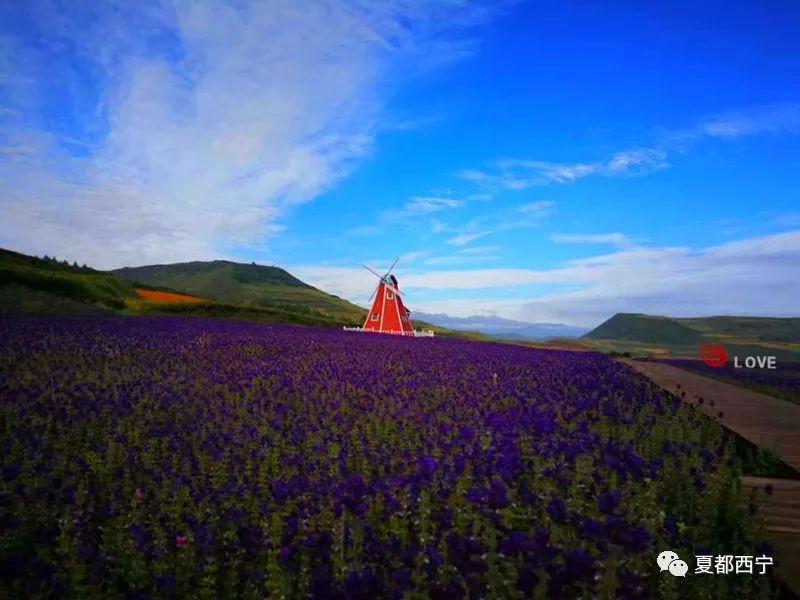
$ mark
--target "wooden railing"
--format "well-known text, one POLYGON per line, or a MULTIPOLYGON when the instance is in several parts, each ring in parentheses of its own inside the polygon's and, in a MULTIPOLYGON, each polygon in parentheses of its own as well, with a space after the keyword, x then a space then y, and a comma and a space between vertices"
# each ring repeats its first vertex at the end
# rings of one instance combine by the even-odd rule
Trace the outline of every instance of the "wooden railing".
POLYGON ((406 331, 378 331, 356 327, 342 327, 346 331, 362 332, 371 333, 378 333, 394 335, 399 335, 409 337, 434 337, 434 333, 432 330, 406 331))

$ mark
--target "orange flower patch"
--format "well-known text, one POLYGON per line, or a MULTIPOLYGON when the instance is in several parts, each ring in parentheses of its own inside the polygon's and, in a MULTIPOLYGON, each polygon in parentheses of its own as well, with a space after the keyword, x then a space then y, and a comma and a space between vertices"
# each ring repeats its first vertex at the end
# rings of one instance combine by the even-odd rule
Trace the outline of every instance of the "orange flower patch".
POLYGON ((135 289, 136 294, 142 299, 150 302, 163 304, 182 303, 198 303, 203 301, 203 299, 183 294, 149 290, 139 289, 135 289))

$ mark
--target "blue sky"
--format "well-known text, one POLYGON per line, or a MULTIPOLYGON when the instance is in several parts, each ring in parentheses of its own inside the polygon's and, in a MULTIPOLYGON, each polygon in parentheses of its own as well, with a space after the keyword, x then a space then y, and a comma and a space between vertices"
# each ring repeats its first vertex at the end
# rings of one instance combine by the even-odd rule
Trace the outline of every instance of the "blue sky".
POLYGON ((793 2, 616 3, 576 2, 477 4, 430 2, 88 3, 66 9, 56 2, 5 3, 0 14, 0 246, 63 257, 103 268, 198 259, 224 258, 282 265, 311 283, 362 304, 371 293, 372 276, 360 264, 382 267, 401 256, 397 274, 412 309, 456 315, 495 314, 516 319, 592 326, 620 310, 684 316, 718 314, 797 315, 800 272, 800 8, 793 2))

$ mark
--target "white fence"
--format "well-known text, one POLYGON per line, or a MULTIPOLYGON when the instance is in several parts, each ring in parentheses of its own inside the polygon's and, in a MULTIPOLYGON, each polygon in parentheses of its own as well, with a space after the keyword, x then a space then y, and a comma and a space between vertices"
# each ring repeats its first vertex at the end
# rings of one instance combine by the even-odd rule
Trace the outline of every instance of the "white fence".
POLYGON ((431 330, 423 331, 425 330, 407 332, 393 331, 378 331, 365 329, 357 327, 343 327, 344 331, 349 331, 371 333, 378 333, 411 337, 434 337, 434 332, 431 330))

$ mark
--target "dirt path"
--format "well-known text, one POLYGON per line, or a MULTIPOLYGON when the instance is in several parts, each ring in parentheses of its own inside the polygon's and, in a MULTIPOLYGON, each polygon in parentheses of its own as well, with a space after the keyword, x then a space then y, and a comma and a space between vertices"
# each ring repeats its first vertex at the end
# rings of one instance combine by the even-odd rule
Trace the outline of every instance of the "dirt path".
POLYGON ((780 456, 788 464, 800 472, 800 406, 786 401, 677 368, 663 363, 623 360, 623 362, 648 377, 658 385, 672 392, 686 391, 685 400, 699 407, 704 413, 718 420, 727 427, 755 444, 780 456), (696 403, 699 397, 703 398, 703 404, 696 403), (722 412, 722 418, 717 417, 722 412))

